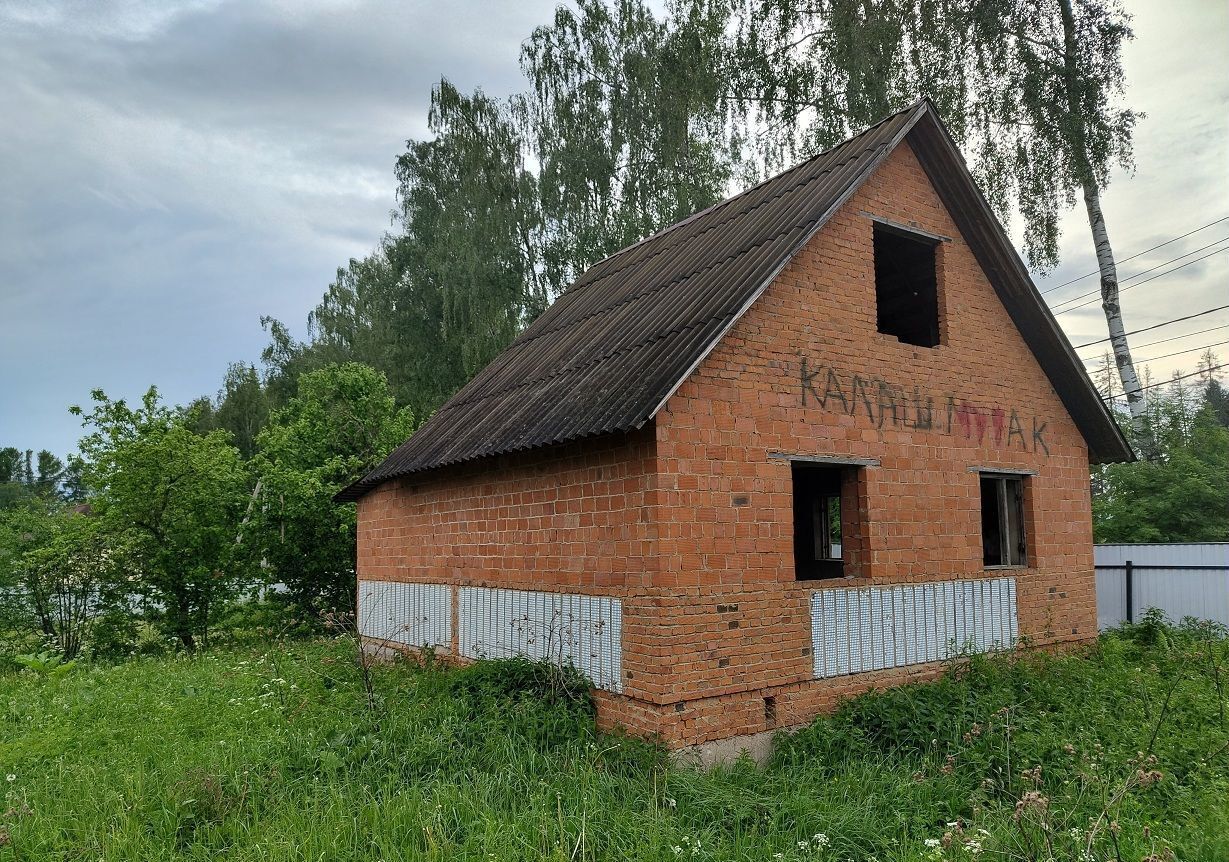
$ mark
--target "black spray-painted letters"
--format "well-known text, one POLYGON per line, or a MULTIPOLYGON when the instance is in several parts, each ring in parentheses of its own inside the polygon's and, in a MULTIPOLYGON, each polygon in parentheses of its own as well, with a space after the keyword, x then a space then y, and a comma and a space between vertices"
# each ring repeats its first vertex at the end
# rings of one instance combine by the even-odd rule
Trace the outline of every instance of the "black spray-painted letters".
POLYGON ((967 440, 1050 455, 1045 435, 1047 422, 1030 415, 1031 431, 1027 430, 1019 410, 997 406, 976 405, 950 394, 938 398, 939 410, 936 416, 936 397, 922 392, 918 385, 907 388, 878 377, 866 378, 824 365, 810 365, 806 357, 802 357, 800 365, 800 390, 802 407, 816 406, 828 412, 866 416, 876 428, 890 427, 923 430, 958 435, 967 440))

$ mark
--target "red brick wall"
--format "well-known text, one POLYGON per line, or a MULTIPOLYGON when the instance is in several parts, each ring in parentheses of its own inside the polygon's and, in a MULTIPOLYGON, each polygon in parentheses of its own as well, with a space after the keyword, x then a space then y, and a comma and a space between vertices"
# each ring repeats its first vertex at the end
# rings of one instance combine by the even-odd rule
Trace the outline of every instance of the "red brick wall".
MULTIPOLYGON (((1095 637, 1096 621, 1087 453, 1085 443, 908 148, 904 143, 781 274, 683 385, 658 417, 660 568, 653 585, 670 592, 660 637, 680 654, 671 688, 679 696, 727 697, 796 682, 776 703, 780 723, 803 721, 835 690, 863 686, 871 675, 813 682, 808 596, 816 588, 983 578, 978 476, 970 466, 1037 471, 1025 482, 1029 567, 1016 571, 1021 634, 1039 643, 1095 637), (858 546, 857 578, 799 583, 794 580, 790 464, 771 453, 877 458, 882 466, 862 468, 856 496, 866 532, 858 546), (941 345, 934 348, 912 346, 877 332, 871 222, 868 213, 948 238, 938 251, 941 345), (933 398, 932 428, 919 428, 915 398, 933 398), (803 404, 803 358, 809 380, 803 404), (699 642, 703 647, 685 654, 685 644, 699 642), (1033 442, 1034 420, 1044 445, 1033 442)), ((877 673, 879 685, 926 668, 877 673)))
MULTIPOLYGON (((640 645, 657 621, 644 596, 658 562, 655 547, 655 437, 651 427, 637 433, 596 439, 470 463, 386 483, 358 502, 358 571, 362 579, 483 586, 616 596, 622 597, 625 691, 642 694, 662 672, 648 649, 640 645)), ((452 652, 456 654, 457 627, 454 623, 452 652)))
POLYGON ((656 562, 652 513, 656 446, 651 430, 637 434, 593 440, 466 464, 387 483, 359 501, 358 565, 363 577, 422 582, 493 585, 530 589, 553 589, 603 593, 645 583, 656 562))
POLYGON ((600 692, 601 720, 685 744, 799 724, 842 697, 866 688, 934 674, 934 664, 819 681, 813 679, 808 598, 813 589, 983 577, 978 478, 970 466, 1036 470, 1027 481, 1028 568, 1016 571, 1020 633, 1041 644, 1094 637, 1096 620, 1086 445, 904 143, 768 288, 643 431, 623 438, 596 440, 454 468, 384 486, 359 503, 360 576, 615 595, 623 598, 624 697, 600 692), (794 581, 790 464, 770 452, 878 459, 845 495, 846 510, 857 509, 863 530, 846 541, 858 577, 831 582, 794 581), (871 221, 866 212, 953 239, 939 246, 940 347, 913 347, 876 331, 871 221), (931 428, 919 419, 917 404, 932 398, 931 428), (765 697, 774 697, 775 721, 765 714, 765 697))

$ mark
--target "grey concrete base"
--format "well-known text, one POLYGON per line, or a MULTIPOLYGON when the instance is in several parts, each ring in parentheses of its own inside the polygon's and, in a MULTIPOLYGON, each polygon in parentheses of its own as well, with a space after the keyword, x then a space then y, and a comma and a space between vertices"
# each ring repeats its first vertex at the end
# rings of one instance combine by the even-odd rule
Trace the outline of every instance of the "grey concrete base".
POLYGON ((380 663, 390 663, 398 659, 405 658, 410 652, 404 648, 395 647, 385 642, 364 637, 361 642, 361 649, 364 655, 368 660, 380 663))
POLYGON ((745 753, 754 762, 760 766, 766 765, 774 751, 773 740, 776 733, 791 732, 795 728, 788 728, 737 736, 725 739, 712 741, 679 749, 671 753, 672 760, 678 764, 706 770, 721 765, 730 765, 745 753))

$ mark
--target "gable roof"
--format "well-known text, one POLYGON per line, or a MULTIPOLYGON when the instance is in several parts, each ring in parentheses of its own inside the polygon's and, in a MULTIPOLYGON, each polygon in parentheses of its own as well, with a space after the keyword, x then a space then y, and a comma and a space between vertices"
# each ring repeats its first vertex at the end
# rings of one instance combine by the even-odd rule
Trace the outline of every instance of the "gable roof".
POLYGON ((337 495, 339 501, 355 500, 389 479, 446 465, 603 434, 635 430, 647 423, 786 265, 906 137, 975 256, 1085 438, 1095 463, 1131 459, 1130 449, 973 180, 929 100, 921 100, 824 153, 671 226, 595 264, 573 283, 542 315, 375 470, 337 495))

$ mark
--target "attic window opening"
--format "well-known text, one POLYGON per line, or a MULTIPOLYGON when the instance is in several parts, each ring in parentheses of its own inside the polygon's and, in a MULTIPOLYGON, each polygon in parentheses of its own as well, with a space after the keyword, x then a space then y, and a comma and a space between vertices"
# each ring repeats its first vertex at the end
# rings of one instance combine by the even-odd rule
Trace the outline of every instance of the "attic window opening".
POLYGON ((854 468, 794 462, 792 468, 794 529, 794 551, 796 579, 805 580, 843 577, 846 537, 852 535, 852 512, 842 505, 843 494, 854 468))
POLYGON ((900 342, 925 347, 934 347, 940 344, 936 263, 936 241, 932 238, 880 223, 874 223, 873 234, 877 319, 878 332, 896 337, 900 342))

